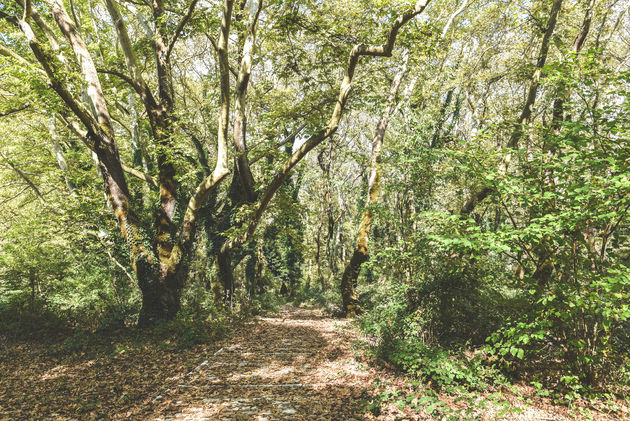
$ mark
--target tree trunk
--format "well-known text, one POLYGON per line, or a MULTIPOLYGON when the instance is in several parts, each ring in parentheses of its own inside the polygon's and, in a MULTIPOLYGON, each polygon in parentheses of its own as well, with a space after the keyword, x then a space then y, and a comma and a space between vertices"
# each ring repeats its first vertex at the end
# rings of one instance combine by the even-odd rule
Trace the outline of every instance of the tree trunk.
POLYGON ((352 317, 361 313, 359 301, 355 290, 361 267, 369 258, 368 247, 370 232, 374 217, 372 206, 377 202, 380 190, 380 182, 382 173, 379 160, 382 150, 384 138, 390 119, 396 108, 396 98, 403 78, 407 70, 408 52, 404 52, 404 63, 392 82, 387 107, 376 128, 372 143, 368 192, 365 207, 358 230, 356 244, 351 258, 343 273, 341 281, 341 289, 343 310, 346 317, 352 317))
POLYGON ((344 314, 347 317, 353 317, 361 313, 361 309, 358 296, 355 290, 355 286, 361 267, 368 259, 367 243, 365 248, 356 247, 350 260, 342 276, 341 285, 342 302, 344 314))
POLYGON ((326 290, 326 282, 322 272, 321 261, 321 237, 323 226, 323 216, 320 222, 318 229, 316 239, 316 253, 315 257, 317 274, 318 279, 320 283, 322 292, 326 290))
POLYGON ((138 324, 141 327, 152 326, 156 321, 163 320, 169 320, 175 317, 180 308, 180 299, 181 289, 177 274, 170 275, 166 277, 152 277, 150 273, 138 278, 139 284, 142 294, 142 307, 140 313, 138 324))
POLYGON ((220 281, 223 290, 222 297, 222 302, 226 307, 231 308, 233 303, 234 281, 231 260, 231 253, 220 251, 217 255, 216 261, 217 263, 217 275, 220 281))
MULTIPOLYGON (((525 132, 525 124, 530 118, 532 114, 536 99, 542 74, 547 58, 550 44, 557 20, 557 17, 562 6, 562 0, 554 0, 551 8, 546 30, 543 35, 540 49, 538 55, 535 69, 531 77, 527 93, 526 100, 518 120, 514 123, 514 127, 507 145, 508 149, 512 149, 516 149, 525 132)), ((460 214, 465 215, 470 215, 478 204, 496 189, 490 186, 483 186, 473 191, 460 210, 460 214)), ((499 166, 499 172, 505 173, 509 169, 512 153, 508 150, 505 154, 499 166)))
POLYGON ((262 274, 264 266, 264 257, 263 248, 261 244, 257 244, 256 251, 255 279, 255 284, 258 294, 262 294, 264 292, 264 288, 262 274))

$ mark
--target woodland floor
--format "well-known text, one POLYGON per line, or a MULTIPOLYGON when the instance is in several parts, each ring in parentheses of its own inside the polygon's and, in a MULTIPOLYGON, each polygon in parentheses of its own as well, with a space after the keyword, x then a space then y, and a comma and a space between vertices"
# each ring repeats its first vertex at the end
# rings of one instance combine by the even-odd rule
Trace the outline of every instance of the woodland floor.
MULTIPOLYGON (((199 345, 186 349, 173 348, 167 343, 123 344, 95 345, 91 351, 62 355, 54 349, 23 342, 0 346, 0 420, 25 419, 103 419, 168 420, 357 420, 363 419, 402 420, 434 419, 422 410, 414 411, 388 403, 383 403, 378 418, 367 410, 376 393, 389 389, 406 389, 406 383, 388 370, 361 358, 355 346, 362 343, 350 321, 329 318, 317 310, 286 307, 278 315, 259 317, 244 324, 229 338, 212 345, 199 345)), ((486 404, 475 410, 474 419, 492 420, 501 418, 500 411, 506 404, 521 411, 501 415, 506 420, 551 420, 580 419, 579 413, 538 398, 526 405, 527 388, 512 393, 501 391, 503 405, 486 404)), ((590 408, 592 419, 619 420, 630 415, 627 411, 609 415, 590 408)), ((451 397, 444 398, 455 410, 463 405, 451 397)))

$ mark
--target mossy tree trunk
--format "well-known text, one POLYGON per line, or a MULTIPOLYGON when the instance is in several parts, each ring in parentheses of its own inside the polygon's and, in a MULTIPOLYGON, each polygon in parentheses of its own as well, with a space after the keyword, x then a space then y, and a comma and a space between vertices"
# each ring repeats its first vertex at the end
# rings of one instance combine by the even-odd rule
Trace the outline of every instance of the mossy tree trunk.
POLYGON ((377 126, 373 137, 370 164, 370 168, 367 197, 357 234, 355 246, 351 257, 343 273, 341 281, 341 290, 343 310, 346 317, 352 317, 360 313, 361 309, 356 290, 357 280, 362 266, 369 258, 368 246, 370 233, 374 218, 373 206, 378 200, 380 192, 380 185, 382 174, 380 160, 385 134, 391 118, 396 108, 398 94, 403 78, 407 71, 408 52, 404 52, 404 63, 392 82, 386 108, 377 126))
MULTIPOLYGON (((129 75, 114 71, 110 72, 129 83, 142 100, 158 148, 156 154, 159 176, 157 181, 138 170, 124 166, 121 160, 112 121, 93 58, 75 23, 70 17, 61 0, 47 0, 51 15, 75 56, 78 66, 76 73, 67 60, 62 61, 57 53, 59 42, 42 16, 32 9, 31 2, 24 2, 25 12, 23 17, 7 16, 7 20, 19 28, 25 36, 36 60, 41 67, 40 74, 48 79, 51 87, 65 104, 72 116, 66 119, 69 125, 96 157, 106 196, 122 235, 129 248, 130 263, 136 275, 142 295, 142 307, 139 319, 139 325, 149 325, 159 319, 173 318, 180 307, 183 262, 190 250, 195 232, 198 213, 209 194, 227 174, 227 144, 219 142, 216 167, 196 188, 186 204, 180 203, 185 210, 180 226, 174 226, 173 218, 178 201, 175 167, 169 156, 177 123, 172 117, 174 110, 173 92, 169 56, 177 36, 168 41, 164 3, 160 0, 154 0, 151 6, 156 26, 152 45, 156 63, 158 92, 156 97, 143 78, 124 23, 115 0, 106 0, 106 6, 112 18, 129 75), (158 187, 160 199, 156 211, 153 227, 149 229, 140 225, 124 172, 140 178, 158 187), (84 94, 87 104, 72 91, 75 83, 85 85, 84 94), (31 25, 31 16, 39 29, 34 31, 31 25), (41 41, 36 32, 44 34, 46 42, 41 41)), ((232 1, 226 0, 226 9, 231 9, 232 1)))

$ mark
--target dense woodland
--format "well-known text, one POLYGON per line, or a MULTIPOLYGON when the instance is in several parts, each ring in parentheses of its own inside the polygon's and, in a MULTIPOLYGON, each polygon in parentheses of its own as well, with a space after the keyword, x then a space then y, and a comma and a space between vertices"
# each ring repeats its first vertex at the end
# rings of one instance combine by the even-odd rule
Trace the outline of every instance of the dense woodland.
MULTIPOLYGON (((359 352, 437 390, 483 390, 488 384, 522 382, 569 405, 586 396, 611 401, 627 393, 630 380, 630 4, 625 0, 76 0, 2 0, 0 12, 0 341, 12 343, 49 337, 60 338, 68 352, 90 347, 91 335, 129 331, 179 330, 190 344, 206 341, 247 317, 273 311, 286 302, 322 307, 333 317, 352 318, 371 346, 359 352)), ((378 416, 380 401, 373 400, 368 409, 378 416)))

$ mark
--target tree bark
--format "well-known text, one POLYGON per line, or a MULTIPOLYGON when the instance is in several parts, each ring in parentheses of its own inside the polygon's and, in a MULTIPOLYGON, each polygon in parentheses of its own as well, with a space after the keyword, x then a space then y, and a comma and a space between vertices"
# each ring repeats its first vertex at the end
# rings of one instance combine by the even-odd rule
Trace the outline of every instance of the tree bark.
POLYGON ((56 135, 55 117, 50 117, 49 128, 49 135, 50 133, 53 148, 53 152, 56 158, 59 167, 63 175, 69 194, 74 196, 75 192, 74 191, 75 187, 71 180, 68 177, 68 166, 66 161, 63 155, 59 141, 56 135))
MULTIPOLYGON (((232 213, 245 203, 252 203, 256 201, 257 195, 255 184, 248 157, 248 150, 246 141, 247 135, 247 119, 246 112, 248 87, 250 82, 258 19, 263 6, 263 0, 256 0, 254 8, 250 9, 250 22, 246 32, 235 90, 233 129, 233 140, 236 154, 235 158, 234 173, 229 191, 229 203, 224 209, 222 219, 232 219, 232 213)), ((221 71, 222 85, 227 86, 226 91, 229 95, 229 72, 227 49, 227 37, 222 37, 225 31, 229 36, 229 25, 224 32, 223 28, 219 37, 218 52, 221 71)), ((217 274, 220 278, 222 285, 233 286, 224 291, 224 295, 231 301, 234 281, 231 267, 226 264, 217 264, 221 269, 217 274)), ((232 254, 219 251, 218 259, 226 259, 232 254)), ((242 19, 242 13, 238 13, 237 18, 242 19)), ((229 111, 229 103, 225 106, 229 111)), ((226 119, 226 129, 228 124, 226 119)))
POLYGON ((246 107, 247 101, 247 92, 251 76, 253 56, 256 38, 256 29, 259 17, 263 4, 263 0, 256 0, 256 7, 251 9, 252 13, 250 26, 244 42, 241 61, 236 88, 236 97, 234 113, 234 125, 233 135, 236 154, 235 170, 239 176, 241 185, 244 191, 245 199, 249 204, 256 200, 257 196, 254 190, 254 179, 251 172, 246 141, 247 129, 246 107))

